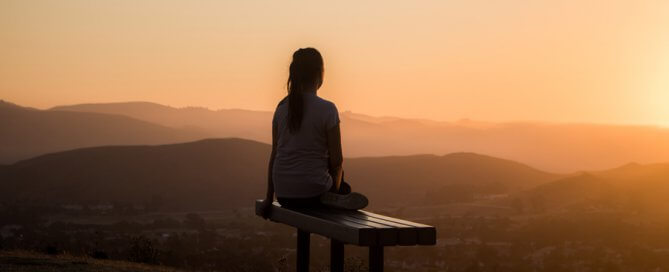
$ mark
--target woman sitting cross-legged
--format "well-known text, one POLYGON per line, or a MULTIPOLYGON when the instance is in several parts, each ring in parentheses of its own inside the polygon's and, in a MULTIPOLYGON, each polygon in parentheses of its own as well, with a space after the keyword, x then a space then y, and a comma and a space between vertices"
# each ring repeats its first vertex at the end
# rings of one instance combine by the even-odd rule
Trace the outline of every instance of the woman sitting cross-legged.
POLYGON ((352 192, 350 185, 343 181, 343 161, 338 111, 333 103, 316 95, 323 82, 323 60, 320 53, 315 48, 304 48, 296 51, 293 55, 287 84, 288 94, 278 105, 275 111, 272 124, 272 150, 269 162, 267 195, 262 207, 262 215, 267 217, 275 192, 278 201, 284 207, 292 208, 326 206, 336 208, 352 210, 361 209, 367 206, 368 200, 364 195, 352 192))

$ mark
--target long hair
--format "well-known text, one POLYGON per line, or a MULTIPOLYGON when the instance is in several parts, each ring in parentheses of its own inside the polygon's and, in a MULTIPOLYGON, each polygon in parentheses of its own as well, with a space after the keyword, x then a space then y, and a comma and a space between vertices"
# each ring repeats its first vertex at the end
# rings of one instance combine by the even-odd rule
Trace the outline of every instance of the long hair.
POLYGON ((318 89, 322 85, 323 77, 323 60, 319 51, 313 48, 301 48, 294 52, 289 70, 289 77, 287 81, 288 101, 289 111, 287 117, 289 131, 293 133, 299 130, 302 122, 304 109, 302 92, 307 91, 311 91, 310 88, 314 88, 318 89))

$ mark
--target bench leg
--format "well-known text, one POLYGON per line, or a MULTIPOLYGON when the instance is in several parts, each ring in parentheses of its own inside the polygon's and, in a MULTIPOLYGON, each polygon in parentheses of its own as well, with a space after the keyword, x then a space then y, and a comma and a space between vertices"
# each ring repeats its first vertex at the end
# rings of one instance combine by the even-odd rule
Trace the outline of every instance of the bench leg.
POLYGON ((330 271, 333 272, 343 272, 344 270, 344 245, 343 243, 333 239, 331 239, 330 256, 330 271))
POLYGON ((383 252, 383 247, 381 246, 373 246, 369 247, 369 271, 372 272, 382 272, 383 270, 384 259, 383 252))
POLYGON ((309 272, 309 266, 310 244, 310 233, 299 229, 297 231, 297 265, 296 263, 297 272, 309 272))

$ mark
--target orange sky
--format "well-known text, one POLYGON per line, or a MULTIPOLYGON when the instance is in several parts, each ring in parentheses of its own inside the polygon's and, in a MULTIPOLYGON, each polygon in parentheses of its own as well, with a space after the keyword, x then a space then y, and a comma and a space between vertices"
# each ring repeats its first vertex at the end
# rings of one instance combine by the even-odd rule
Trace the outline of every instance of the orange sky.
POLYGON ((319 48, 326 59, 326 81, 321 94, 337 103, 340 109, 376 115, 389 115, 447 120, 466 118, 495 121, 534 120, 580 122, 631 123, 669 125, 669 1, 328 1, 221 1, 127 0, 101 1, 79 0, 56 1, 2 0, 0 9, 0 98, 24 105, 44 108, 61 104, 144 100, 175 106, 193 105, 214 108, 240 108, 270 110, 285 93, 284 87, 290 55, 297 47, 312 46, 319 48))

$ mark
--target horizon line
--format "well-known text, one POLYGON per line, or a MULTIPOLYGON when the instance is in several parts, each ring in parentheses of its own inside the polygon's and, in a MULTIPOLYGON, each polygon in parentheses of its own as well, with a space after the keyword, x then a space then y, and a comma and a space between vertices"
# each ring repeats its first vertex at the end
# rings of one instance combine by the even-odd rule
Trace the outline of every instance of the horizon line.
MULTIPOLYGON (((374 118, 392 118, 404 120, 443 123, 453 123, 470 122, 494 124, 542 124, 565 125, 590 125, 613 126, 642 127, 652 127, 665 129, 669 129, 669 124, 653 123, 637 123, 615 122, 582 121, 554 120, 534 120, 530 119, 520 120, 492 120, 474 119, 467 117, 462 117, 455 119, 448 120, 442 119, 434 119, 426 117, 417 117, 390 115, 383 114, 377 115, 353 111, 348 109, 338 111, 343 114, 347 113, 361 115, 374 118)), ((62 107, 86 105, 120 104, 143 103, 152 104, 171 108, 179 110, 191 108, 196 109, 202 109, 214 112, 230 110, 234 110, 271 113, 273 110, 261 109, 239 108, 219 108, 215 109, 205 106, 188 105, 186 106, 175 106, 168 104, 164 104, 157 102, 142 100, 132 100, 101 102, 89 102, 53 105, 53 106, 44 108, 14 103, 6 99, 0 98, 0 102, 12 104, 19 106, 41 110, 51 110, 58 107, 62 107)))

